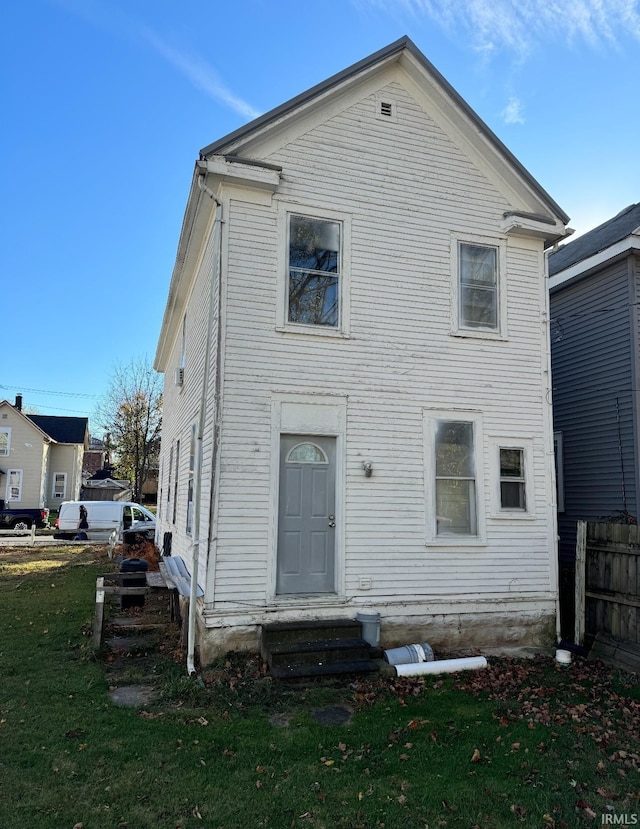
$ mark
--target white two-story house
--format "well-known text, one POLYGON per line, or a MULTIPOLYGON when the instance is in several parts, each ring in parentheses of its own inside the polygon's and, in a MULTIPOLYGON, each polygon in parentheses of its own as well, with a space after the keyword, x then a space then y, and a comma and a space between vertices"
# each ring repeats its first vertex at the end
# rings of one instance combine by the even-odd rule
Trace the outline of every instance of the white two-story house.
POLYGON ((425 640, 442 649, 539 644, 556 636, 557 579, 554 476, 545 249, 565 235, 568 217, 408 39, 403 38, 203 149, 194 171, 155 362, 165 379, 157 542, 184 560, 193 578, 191 626, 203 664, 227 649, 255 648, 264 622, 350 618, 367 609, 380 614, 383 646, 425 640))

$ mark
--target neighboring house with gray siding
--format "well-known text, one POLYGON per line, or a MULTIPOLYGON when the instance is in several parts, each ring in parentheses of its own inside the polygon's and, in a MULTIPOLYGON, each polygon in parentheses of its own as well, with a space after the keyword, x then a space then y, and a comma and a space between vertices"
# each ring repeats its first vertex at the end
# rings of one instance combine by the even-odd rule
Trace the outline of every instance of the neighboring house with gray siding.
POLYGON ((544 250, 566 235, 567 216, 409 40, 405 37, 202 150, 194 171, 155 361, 165 378, 158 507, 158 544, 183 558, 202 589, 191 620, 202 663, 230 648, 256 648, 262 623, 355 617, 357 611, 379 611, 383 645, 425 640, 442 649, 538 644, 554 638, 558 587, 547 292, 544 250))
POLYGON ((630 206, 608 221, 549 255, 549 263, 554 421, 558 450, 558 476, 561 487, 558 520, 560 562, 570 572, 574 562, 577 521, 611 517, 630 520, 638 519, 640 484, 640 207, 639 203, 630 206))

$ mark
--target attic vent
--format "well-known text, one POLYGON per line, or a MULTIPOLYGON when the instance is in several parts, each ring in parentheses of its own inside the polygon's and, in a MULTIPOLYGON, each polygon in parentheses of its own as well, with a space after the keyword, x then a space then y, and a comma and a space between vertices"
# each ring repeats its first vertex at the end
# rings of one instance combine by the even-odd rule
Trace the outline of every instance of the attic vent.
POLYGON ((184 382, 184 367, 178 367, 175 369, 174 380, 176 386, 182 386, 184 382))
POLYGON ((394 98, 389 96, 387 92, 383 92, 375 97, 375 119, 396 122, 397 120, 397 102, 394 98))

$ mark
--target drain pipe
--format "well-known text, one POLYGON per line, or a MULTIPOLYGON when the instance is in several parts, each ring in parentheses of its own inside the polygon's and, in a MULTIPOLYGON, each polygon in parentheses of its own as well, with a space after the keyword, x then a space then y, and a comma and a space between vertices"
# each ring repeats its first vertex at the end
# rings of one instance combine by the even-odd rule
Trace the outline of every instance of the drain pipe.
POLYGON ((195 658, 196 607, 201 539, 200 534, 200 506, 202 486, 203 441, 206 413, 206 404, 211 366, 211 334, 217 284, 216 277, 220 257, 216 255, 220 245, 222 215, 222 204, 205 184, 205 174, 198 174, 197 180, 199 188, 216 203, 216 215, 214 221, 214 262, 211 277, 204 372, 196 435, 195 467, 194 472, 192 566, 190 588, 187 647, 187 671, 189 676, 196 677, 195 658))
POLYGON ((547 468, 552 494, 550 506, 551 532, 554 542, 552 546, 553 558, 550 570, 555 583, 555 613, 556 643, 561 640, 560 574, 559 560, 557 499, 556 464, 554 455, 553 392, 551 349, 551 320, 548 264, 550 252, 546 249, 543 253, 543 298, 544 306, 543 327, 545 355, 545 364, 543 368, 543 380, 546 374, 547 390, 543 404, 543 410, 548 433, 551 439, 551 444, 547 453, 547 468))

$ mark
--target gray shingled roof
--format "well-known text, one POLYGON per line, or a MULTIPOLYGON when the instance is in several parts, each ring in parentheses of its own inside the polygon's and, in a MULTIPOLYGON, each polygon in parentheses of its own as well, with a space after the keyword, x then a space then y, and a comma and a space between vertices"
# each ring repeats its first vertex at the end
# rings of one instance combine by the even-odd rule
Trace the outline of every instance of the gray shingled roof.
POLYGON ((32 414, 26 416, 37 426, 44 432, 59 443, 72 444, 84 444, 86 432, 88 427, 88 418, 84 418, 57 416, 52 416, 32 414))
POLYGON ((549 274, 552 276, 579 262, 604 250, 629 236, 633 231, 640 227, 640 203, 629 205, 614 217, 575 240, 564 245, 549 256, 549 274))

